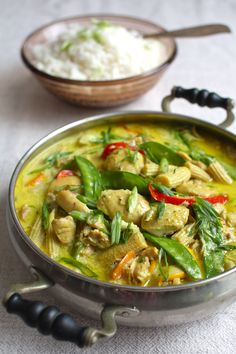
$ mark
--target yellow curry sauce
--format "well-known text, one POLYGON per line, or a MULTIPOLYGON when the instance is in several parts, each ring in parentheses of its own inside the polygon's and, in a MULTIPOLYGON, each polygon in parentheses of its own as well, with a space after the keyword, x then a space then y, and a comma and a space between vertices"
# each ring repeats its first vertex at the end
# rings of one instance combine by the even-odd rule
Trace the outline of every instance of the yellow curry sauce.
POLYGON ((119 126, 101 126, 71 135, 52 145, 27 164, 21 172, 16 183, 15 196, 15 205, 20 222, 25 231, 38 247, 56 261, 78 272, 101 280, 123 284, 146 286, 155 286, 176 285, 213 276, 236 265, 236 167, 236 149, 224 141, 210 137, 195 129, 162 124, 154 125, 127 124, 119 126))

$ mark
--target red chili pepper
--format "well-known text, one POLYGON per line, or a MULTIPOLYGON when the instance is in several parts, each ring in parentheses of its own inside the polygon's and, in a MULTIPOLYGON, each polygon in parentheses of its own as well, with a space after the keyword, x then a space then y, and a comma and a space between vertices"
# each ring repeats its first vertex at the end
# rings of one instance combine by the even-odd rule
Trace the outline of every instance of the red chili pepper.
MULTIPOLYGON (((128 148, 133 151, 137 150, 136 149, 136 148, 124 142, 116 142, 106 145, 106 146, 103 151, 102 156, 101 154, 102 159, 106 159, 107 156, 112 152, 118 149, 127 148, 128 148)), ((145 154, 144 150, 140 149, 137 151, 139 152, 143 155, 145 155, 145 154)))
POLYGON ((227 195, 217 195, 217 196, 202 198, 212 204, 219 203, 223 204, 227 202, 229 199, 227 195))
POLYGON ((165 194, 158 191, 157 189, 153 188, 151 184, 150 183, 148 187, 150 192, 150 193, 153 198, 154 199, 158 201, 163 201, 163 200, 167 203, 173 204, 175 205, 179 205, 185 202, 187 202, 191 205, 195 200, 195 198, 191 197, 183 197, 169 196, 165 194))
MULTIPOLYGON (((165 194, 160 192, 154 188, 153 188, 151 184, 150 183, 148 187, 152 197, 157 201, 164 201, 167 203, 173 204, 175 205, 179 205, 183 203, 187 203, 191 205, 196 201, 196 197, 185 197, 173 196, 169 196, 165 194)), ((202 198, 202 199, 207 200, 210 204, 220 203, 222 204, 228 201, 228 196, 224 195, 218 195, 218 196, 202 198)))
POLYGON ((138 152, 142 154, 144 157, 145 155, 145 151, 141 149, 139 149, 138 152))
POLYGON ((76 174, 71 170, 61 170, 58 174, 56 178, 58 179, 61 178, 69 176, 76 176, 76 174))

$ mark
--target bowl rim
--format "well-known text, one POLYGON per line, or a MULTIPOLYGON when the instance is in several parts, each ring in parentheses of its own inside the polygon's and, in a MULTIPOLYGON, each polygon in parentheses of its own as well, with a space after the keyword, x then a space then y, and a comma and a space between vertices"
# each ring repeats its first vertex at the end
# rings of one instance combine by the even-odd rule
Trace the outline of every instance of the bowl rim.
POLYGON ((102 13, 97 14, 92 14, 77 16, 68 17, 53 21, 50 22, 43 26, 39 27, 28 35, 23 42, 20 51, 21 58, 26 67, 36 74, 42 77, 55 82, 74 85, 90 86, 113 85, 123 84, 132 82, 141 79, 150 77, 155 74, 162 72, 165 68, 173 62, 178 52, 176 40, 172 37, 171 39, 174 46, 173 49, 173 53, 161 64, 145 72, 140 74, 122 78, 118 79, 108 80, 77 80, 65 78, 54 76, 43 71, 37 68, 28 58, 25 52, 27 43, 28 44, 33 36, 50 27, 62 23, 69 22, 75 20, 87 19, 98 18, 103 18, 108 17, 116 19, 125 19, 151 25, 156 26, 160 29, 160 32, 164 32, 167 30, 165 28, 154 22, 144 19, 139 18, 134 16, 118 15, 110 14, 106 13, 102 14, 102 13))
MULTIPOLYGON (((135 118, 132 123, 137 122, 144 120, 146 115, 151 115, 156 117, 149 119, 149 121, 159 119, 170 117, 173 121, 182 123, 185 121, 192 125, 196 124, 202 128, 207 128, 216 132, 220 135, 226 138, 236 140, 236 135, 233 133, 213 124, 200 119, 185 115, 173 113, 167 113, 159 111, 143 110, 136 110, 134 111, 115 111, 86 117, 67 124, 53 130, 40 139, 28 149, 22 156, 18 162, 11 176, 8 191, 8 208, 12 222, 16 228, 18 235, 42 260, 47 262, 49 265, 53 264, 56 268, 77 280, 81 280, 97 286, 102 286, 108 288, 116 288, 122 290, 127 290, 133 292, 164 292, 181 291, 187 289, 192 289, 210 284, 215 281, 219 281, 224 278, 236 272, 236 266, 217 275, 212 277, 190 282, 186 284, 178 285, 170 285, 162 287, 154 286, 147 287, 128 285, 114 284, 107 281, 100 280, 78 273, 62 264, 61 264, 54 260, 38 247, 29 237, 24 230, 17 215, 14 199, 16 183, 20 172, 30 156, 49 141, 56 137, 77 127, 82 127, 86 124, 89 123, 93 124, 108 118, 114 118, 124 116, 128 118, 135 116, 135 118), (140 115, 140 120, 138 118, 140 115)), ((106 120, 103 124, 107 124, 106 120)), ((131 123, 129 120, 127 123, 131 123)))

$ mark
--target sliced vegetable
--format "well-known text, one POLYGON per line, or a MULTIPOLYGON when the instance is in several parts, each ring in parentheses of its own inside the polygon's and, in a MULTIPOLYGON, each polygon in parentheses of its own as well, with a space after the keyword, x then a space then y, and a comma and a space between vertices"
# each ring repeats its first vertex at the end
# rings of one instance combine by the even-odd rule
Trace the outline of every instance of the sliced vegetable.
POLYGON ((178 265, 194 280, 198 280, 202 279, 202 276, 201 271, 199 266, 191 254, 188 250, 186 250, 188 249, 178 242, 174 240, 166 238, 156 237, 152 235, 147 233, 143 233, 144 237, 155 245, 160 247, 164 249, 168 255, 172 257, 177 264, 178 265))
POLYGON ((46 230, 48 229, 49 225, 49 212, 48 203, 46 202, 44 202, 42 208, 42 221, 43 229, 46 230))
POLYGON ((63 262, 67 264, 72 265, 74 267, 79 269, 84 275, 92 277, 97 278, 97 274, 94 272, 88 267, 79 261, 72 258, 63 257, 59 259, 59 262, 63 262))
POLYGON ((168 271, 168 265, 166 253, 163 249, 164 248, 160 248, 159 254, 158 257, 158 264, 159 270, 165 281, 167 281, 169 276, 168 271), (164 255, 165 266, 165 270, 163 269, 162 264, 162 259, 164 255))
POLYGON ((160 164, 159 172, 161 173, 165 173, 167 172, 169 167, 169 163, 167 159, 164 157, 162 159, 161 157, 160 164))
POLYGON ((159 219, 163 216, 165 209, 165 203, 166 202, 162 201, 158 203, 157 208, 157 219, 159 219))
POLYGON ((65 157, 71 154, 72 152, 65 151, 63 152, 56 152, 48 156, 44 161, 45 164, 37 169, 34 170, 29 173, 31 174, 42 171, 43 170, 48 169, 54 166, 58 165, 60 158, 65 157))
POLYGON ((129 223, 126 229, 121 232, 120 244, 121 243, 126 243, 129 239, 133 232, 132 229, 132 225, 133 224, 129 223))
POLYGON ((112 152, 118 149, 124 148, 128 148, 130 146, 125 142, 116 142, 106 145, 103 151, 101 157, 103 158, 101 159, 106 159, 107 156, 112 152))
POLYGON ((110 127, 106 130, 101 132, 101 137, 93 141, 91 141, 95 143, 104 145, 104 146, 112 142, 112 140, 120 140, 123 138, 120 136, 116 135, 112 133, 112 128, 110 127))
POLYGON ((92 200, 80 194, 76 194, 78 195, 76 196, 78 200, 79 200, 85 204, 90 208, 96 208, 96 203, 92 200))
POLYGON ((187 202, 191 205, 195 200, 195 198, 191 197, 180 197, 172 195, 169 195, 165 194, 154 188, 153 189, 153 185, 150 183, 148 187, 151 195, 155 200, 160 202, 163 201, 170 204, 179 205, 185 202, 187 202))
POLYGON ((73 217, 75 219, 80 221, 85 222, 87 221, 88 213, 74 210, 70 212, 69 215, 73 217))
MULTIPOLYGON (((167 203, 173 204, 175 205, 179 205, 183 203, 187 203, 191 205, 196 202, 196 198, 194 197, 182 197, 173 195, 169 195, 165 194, 154 188, 153 188, 153 184, 150 183, 148 186, 148 188, 152 197, 157 201, 164 201, 167 203)), ((227 195, 219 195, 215 196, 202 198, 212 204, 219 203, 223 204, 227 202, 229 198, 228 197, 227 195)), ((156 187, 157 185, 158 184, 154 184, 156 187)))
POLYGON ((202 244, 202 248, 204 259, 204 266, 207 279, 208 278, 216 275, 224 271, 224 251, 218 247, 223 244, 223 230, 219 215, 218 214, 215 209, 209 202, 199 198, 198 197, 196 201, 192 206, 197 220, 198 226, 198 233, 200 237, 202 244))
POLYGON ((57 179, 70 176, 76 176, 76 174, 71 170, 61 170, 57 175, 56 179, 57 177, 57 179))
POLYGON ((131 190, 136 186, 140 194, 147 195, 148 193, 148 184, 150 180, 135 174, 129 172, 113 171, 103 171, 102 173, 101 171, 102 184, 104 189, 127 189, 131 190))
POLYGON ((227 195, 216 195, 218 196, 208 197, 202 198, 212 204, 220 203, 222 204, 226 203, 229 199, 227 195))
POLYGON ((119 244, 121 235, 121 221, 122 223, 121 213, 117 211, 111 223, 111 244, 119 244))
POLYGON ((115 280, 119 279, 122 275, 124 268, 130 260, 134 258, 136 254, 135 253, 134 251, 129 251, 122 259, 114 269, 112 272, 111 278, 114 280, 115 280))
POLYGON ((135 209, 137 205, 138 199, 138 191, 136 185, 132 190, 130 195, 128 199, 128 212, 132 214, 135 209))
POLYGON ((43 172, 40 173, 35 177, 29 181, 26 185, 30 187, 33 187, 40 184, 41 183, 42 183, 45 178, 45 176, 43 172))
POLYGON ((174 150, 166 146, 156 142, 146 142, 142 144, 141 143, 140 148, 144 150, 147 155, 150 159, 151 160, 156 163, 160 163, 161 159, 163 158, 167 159, 170 164, 174 164, 175 165, 180 166, 184 165, 185 161, 182 157, 177 154, 174 150))
POLYGON ((236 167, 230 164, 220 161, 220 162, 228 173, 233 180, 236 180, 236 167))
POLYGON ((88 160, 80 156, 75 156, 75 161, 80 171, 81 176, 83 184, 84 194, 86 197, 95 201, 98 199, 102 190, 102 183, 100 174, 94 165, 88 160))
POLYGON ((39 215, 38 215, 33 225, 29 235, 30 239, 39 247, 42 247, 43 243, 45 240, 45 233, 43 229, 42 221, 42 217, 39 215))

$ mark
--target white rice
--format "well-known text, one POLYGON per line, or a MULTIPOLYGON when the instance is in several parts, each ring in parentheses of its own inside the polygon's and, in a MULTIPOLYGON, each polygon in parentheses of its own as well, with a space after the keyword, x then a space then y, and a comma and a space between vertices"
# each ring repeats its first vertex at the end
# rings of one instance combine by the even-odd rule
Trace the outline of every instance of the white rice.
POLYGON ((94 21, 87 27, 82 27, 76 24, 67 26, 66 31, 59 35, 54 41, 43 44, 39 44, 34 46, 33 50, 35 58, 34 64, 38 69, 54 76, 78 80, 108 80, 124 78, 143 73, 158 66, 164 62, 166 58, 165 46, 159 40, 143 39, 136 31, 130 31, 123 27, 113 25, 105 21, 94 21))

